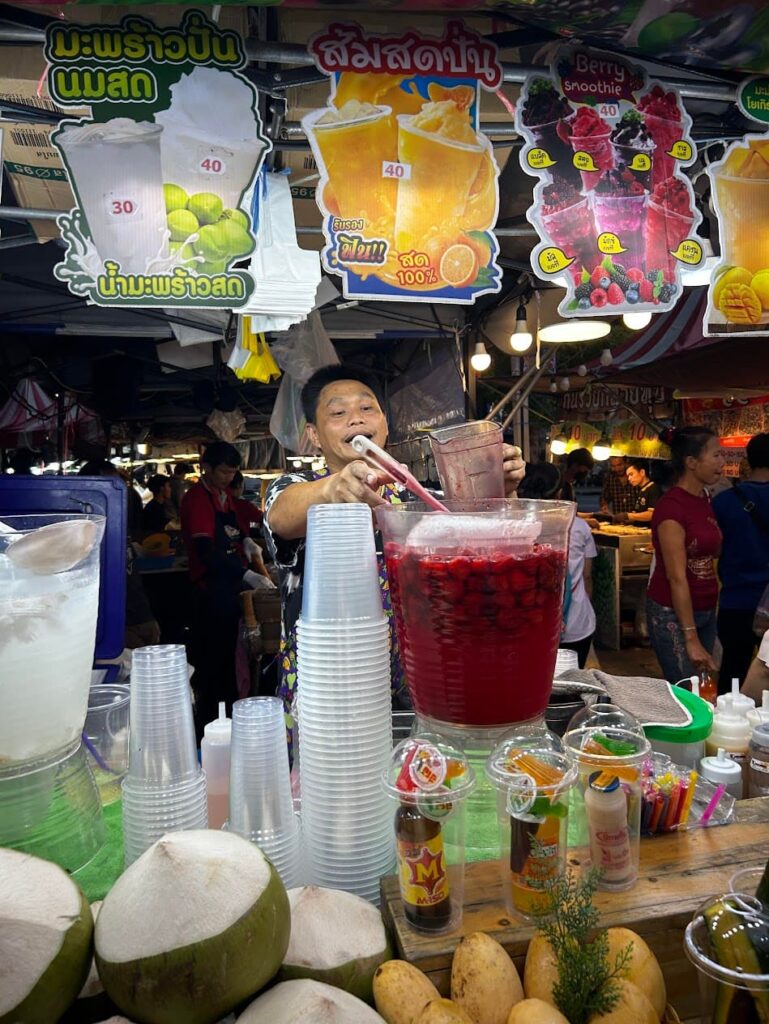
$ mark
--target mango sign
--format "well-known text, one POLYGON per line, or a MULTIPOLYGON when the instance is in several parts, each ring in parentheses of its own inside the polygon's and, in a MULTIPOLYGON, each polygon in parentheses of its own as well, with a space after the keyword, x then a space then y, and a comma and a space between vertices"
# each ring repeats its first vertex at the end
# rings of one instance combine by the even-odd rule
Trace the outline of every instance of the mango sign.
POLYGON ((537 72, 528 77, 516 108, 516 128, 525 141, 519 158, 524 171, 537 179, 527 216, 541 239, 531 252, 531 267, 542 280, 565 279, 569 285, 557 310, 563 317, 615 314, 644 310, 654 313, 670 309, 681 295, 680 270, 701 263, 702 249, 695 235, 700 218, 691 184, 684 170, 697 156, 690 137, 691 122, 676 92, 648 79, 643 69, 615 56, 572 44, 556 53, 550 72, 537 72))

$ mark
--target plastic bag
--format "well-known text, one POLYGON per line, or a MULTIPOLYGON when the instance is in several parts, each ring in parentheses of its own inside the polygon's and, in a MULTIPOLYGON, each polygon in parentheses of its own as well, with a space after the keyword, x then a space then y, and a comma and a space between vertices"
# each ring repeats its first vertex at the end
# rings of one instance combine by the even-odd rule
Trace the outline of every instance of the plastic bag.
POLYGON ((319 312, 313 311, 306 320, 285 332, 272 343, 272 354, 284 373, 270 420, 270 431, 283 447, 290 451, 302 454, 311 454, 314 450, 306 435, 306 422, 301 406, 301 389, 313 373, 325 366, 339 363, 339 358, 323 326, 319 312))

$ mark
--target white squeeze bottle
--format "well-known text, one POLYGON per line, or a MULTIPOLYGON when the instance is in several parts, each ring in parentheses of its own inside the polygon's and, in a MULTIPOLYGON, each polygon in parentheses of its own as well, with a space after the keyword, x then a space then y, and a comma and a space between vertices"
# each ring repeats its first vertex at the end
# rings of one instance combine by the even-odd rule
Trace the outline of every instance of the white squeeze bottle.
POLYGON ((731 690, 730 694, 723 694, 718 696, 716 703, 717 708, 724 708, 728 706, 732 712, 740 715, 745 716, 755 708, 755 701, 746 695, 740 693, 740 684, 738 679, 732 679, 731 690))
POLYGON ((746 765, 748 748, 752 733, 752 728, 745 715, 734 710, 732 694, 721 696, 721 706, 715 709, 711 733, 706 740, 705 751, 707 756, 714 756, 721 747, 741 767, 745 781, 744 788, 747 793, 746 765))
POLYGON ((761 706, 747 712, 746 717, 753 730, 759 725, 765 723, 769 723, 769 689, 765 689, 762 694, 762 702, 761 706))
POLYGON ((743 774, 740 765, 731 757, 726 755, 723 748, 718 748, 717 756, 706 756, 700 760, 700 772, 703 777, 715 785, 724 784, 728 793, 736 799, 743 799, 743 774))
POLYGON ((219 702, 219 717, 205 725, 201 747, 201 763, 206 774, 208 801, 208 828, 219 830, 228 818, 231 736, 232 722, 226 715, 226 702, 219 702))

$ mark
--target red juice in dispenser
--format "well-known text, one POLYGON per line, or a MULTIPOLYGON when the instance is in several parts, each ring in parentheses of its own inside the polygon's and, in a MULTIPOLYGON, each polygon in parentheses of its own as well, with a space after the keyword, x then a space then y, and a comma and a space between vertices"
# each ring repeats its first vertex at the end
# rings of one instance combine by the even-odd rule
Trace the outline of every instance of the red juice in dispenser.
POLYGON ((420 545, 415 535, 391 540, 394 529, 388 529, 388 520, 399 526, 409 513, 377 515, 385 536, 384 552, 390 583, 395 626, 411 697, 418 715, 444 722, 485 727, 525 721, 543 714, 549 700, 562 626, 562 607, 566 562, 566 540, 574 506, 556 502, 517 502, 520 506, 543 505, 559 506, 564 516, 553 542, 493 543, 493 524, 488 535, 476 544, 457 527, 455 544, 420 545))

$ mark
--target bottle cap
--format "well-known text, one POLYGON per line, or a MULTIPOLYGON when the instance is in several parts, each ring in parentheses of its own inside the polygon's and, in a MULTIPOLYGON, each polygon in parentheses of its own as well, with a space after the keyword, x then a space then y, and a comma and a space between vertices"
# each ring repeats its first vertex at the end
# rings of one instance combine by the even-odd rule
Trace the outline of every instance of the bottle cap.
POLYGON ((226 706, 225 702, 219 702, 219 717, 205 725, 204 730, 204 738, 213 743, 227 743, 231 741, 232 720, 226 717, 226 706))
POLYGON ((763 722, 755 727, 752 734, 752 740, 756 745, 769 748, 769 721, 763 722))
POLYGON ((712 782, 729 784, 742 775, 741 766, 730 757, 725 754, 724 748, 718 748, 717 756, 710 756, 702 758, 700 762, 701 770, 704 777, 712 782))
POLYGON ((615 791, 619 787, 620 781, 618 776, 607 777, 609 773, 601 771, 597 771, 589 775, 588 783, 589 788, 595 791, 608 793, 615 791), (603 775, 604 780, 600 781, 603 775))
POLYGON ((740 716, 746 716, 748 712, 755 708, 755 701, 746 695, 740 694, 740 683, 738 679, 732 679, 731 693, 719 695, 716 701, 717 708, 729 708, 731 712, 740 716))
POLYGON ((749 711, 746 716, 749 723, 754 727, 764 722, 769 722, 769 689, 765 689, 762 694, 762 702, 761 706, 749 711))
POLYGON ((691 689, 692 693, 699 697, 700 693, 700 679, 698 675, 693 675, 690 677, 691 689))

